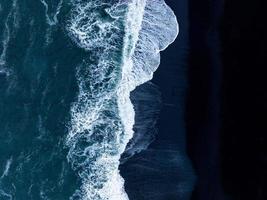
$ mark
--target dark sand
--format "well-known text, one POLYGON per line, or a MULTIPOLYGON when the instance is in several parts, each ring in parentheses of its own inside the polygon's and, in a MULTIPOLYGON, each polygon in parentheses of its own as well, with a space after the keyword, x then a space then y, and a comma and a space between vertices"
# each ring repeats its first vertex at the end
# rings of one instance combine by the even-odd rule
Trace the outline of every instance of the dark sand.
POLYGON ((162 107, 159 120, 157 124, 159 131, 154 142, 150 145, 148 149, 130 159, 130 160, 121 167, 121 172, 126 181, 125 186, 130 199, 139 200, 189 200, 191 195, 195 179, 191 163, 186 154, 185 119, 185 101, 187 82, 187 71, 188 37, 187 5, 185 0, 178 1, 174 0, 168 0, 167 2, 172 8, 177 16, 180 27, 180 32, 176 41, 161 53, 161 64, 154 76, 152 82, 159 86, 162 96, 162 107))

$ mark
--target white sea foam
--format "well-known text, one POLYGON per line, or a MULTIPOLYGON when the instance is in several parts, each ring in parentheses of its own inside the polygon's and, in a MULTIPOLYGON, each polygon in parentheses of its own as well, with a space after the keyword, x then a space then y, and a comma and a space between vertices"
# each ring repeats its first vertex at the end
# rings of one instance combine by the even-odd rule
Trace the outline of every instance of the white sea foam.
POLYGON ((3 37, 4 38, 2 42, 3 49, 1 54, 0 57, 0 66, 3 65, 5 65, 6 61, 6 53, 8 45, 10 38, 10 29, 8 25, 8 23, 12 14, 12 10, 11 10, 8 15, 4 25, 5 27, 3 37))
POLYGON ((13 160, 12 158, 13 157, 9 158, 6 162, 5 168, 0 178, 0 180, 6 176, 8 176, 9 170, 13 160))
MULTIPOLYGON (((52 6, 51 4, 49 8, 49 4, 44 0, 40 0, 40 1, 43 5, 45 10, 45 14, 46 22, 49 26, 47 28, 45 38, 46 43, 44 44, 47 46, 52 43, 52 36, 54 29, 55 25, 59 24, 58 23, 58 15, 59 15, 63 4, 63 0, 60 0, 58 3, 54 12, 48 10, 52 10, 52 6)), ((53 4, 53 1, 52 2, 53 4)))
POLYGON ((4 190, 0 189, 0 197, 7 200, 12 200, 13 199, 11 194, 6 193, 4 190))
POLYGON ((3 39, 2 44, 2 51, 0 55, 0 67, 6 65, 6 56, 8 47, 11 37, 11 31, 9 25, 11 19, 13 19, 13 35, 18 27, 19 27, 18 12, 17 0, 13 0, 11 9, 10 10, 7 17, 5 22, 4 25, 3 39))
POLYGON ((178 26, 175 15, 163 0, 99 0, 91 1, 73 0, 73 11, 67 29, 71 38, 76 42, 78 46, 86 50, 89 54, 79 66, 76 74, 79 85, 79 94, 71 109, 72 116, 69 133, 66 143, 69 148, 68 160, 72 165, 73 169, 77 171, 82 180, 82 185, 75 193, 71 199, 96 200, 128 200, 127 195, 124 190, 124 181, 118 171, 120 157, 134 133, 133 128, 135 115, 133 106, 130 100, 130 93, 139 85, 151 79, 160 62, 159 52, 173 42, 178 33, 178 26))
POLYGON ((56 8, 56 11, 54 13, 50 14, 49 13, 49 7, 48 3, 44 0, 40 0, 40 1, 43 5, 45 9, 45 13, 46 21, 50 26, 53 26, 57 24, 58 23, 58 19, 57 17, 60 12, 63 2, 63 0, 60 0, 56 8))

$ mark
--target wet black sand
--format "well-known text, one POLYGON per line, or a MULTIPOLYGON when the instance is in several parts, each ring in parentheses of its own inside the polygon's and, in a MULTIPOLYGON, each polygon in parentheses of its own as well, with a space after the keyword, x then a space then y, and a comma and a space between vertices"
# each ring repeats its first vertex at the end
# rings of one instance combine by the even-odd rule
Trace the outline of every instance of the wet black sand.
POLYGON ((172 8, 177 16, 180 27, 180 32, 176 41, 164 51, 161 54, 161 65, 154 75, 152 82, 159 86, 162 96, 162 107, 159 119, 157 125, 158 129, 158 133, 154 142, 150 145, 148 149, 130 159, 127 163, 122 166, 121 172, 126 181, 125 186, 130 199, 139 200, 189 200, 191 195, 195 179, 194 173, 192 168, 191 163, 186 154, 185 115, 185 102, 187 82, 187 68, 188 42, 188 36, 187 5, 185 0, 179 1, 168 0, 167 2, 172 8))
POLYGON ((267 4, 263 1, 243 1, 217 0, 213 1, 185 0, 166 0, 176 13, 180 26, 180 33, 176 41, 167 49, 161 53, 162 57, 161 65, 155 74, 153 81, 161 89, 163 102, 159 121, 157 125, 159 130, 156 140, 150 145, 149 149, 135 156, 122 167, 122 174, 126 181, 126 189, 131 200, 182 200, 186 199, 199 200, 267 200, 267 187, 266 137, 267 130, 266 121, 267 111, 266 52, 267 34, 265 24, 267 4))

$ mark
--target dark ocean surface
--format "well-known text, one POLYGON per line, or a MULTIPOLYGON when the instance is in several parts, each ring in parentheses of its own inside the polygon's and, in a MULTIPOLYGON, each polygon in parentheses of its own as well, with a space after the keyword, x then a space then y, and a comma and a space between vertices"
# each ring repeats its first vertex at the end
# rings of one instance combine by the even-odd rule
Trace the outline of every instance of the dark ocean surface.
MULTIPOLYGON (((73 45, 63 30, 63 24, 56 26, 49 26, 46 22, 44 5, 37 1, 17 1, 1 1, 0 20, 0 32, 1 41, 0 50, 1 54, 0 75, 0 142, 0 164, 1 168, 0 189, 0 199, 6 200, 13 199, 23 200, 38 199, 68 199, 74 192, 80 182, 66 159, 68 150, 63 146, 68 130, 65 123, 70 118, 69 105, 74 101, 77 90, 77 84, 75 78, 74 66, 82 56, 82 52, 73 45)), ((55 1, 51 12, 55 12, 56 7, 59 2, 55 1)), ((65 21, 59 17, 59 21, 65 21)))

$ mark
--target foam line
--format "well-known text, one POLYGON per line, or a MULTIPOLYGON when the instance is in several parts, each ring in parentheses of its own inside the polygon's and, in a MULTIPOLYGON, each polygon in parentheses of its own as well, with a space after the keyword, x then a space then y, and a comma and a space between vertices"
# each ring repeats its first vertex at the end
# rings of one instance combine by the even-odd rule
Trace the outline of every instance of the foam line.
POLYGON ((12 157, 11 158, 7 160, 5 167, 5 168, 2 175, 1 174, 0 180, 6 176, 8 175, 9 171, 11 165, 13 160, 12 157))
POLYGON ((40 0, 40 1, 43 5, 45 9, 45 15, 47 23, 51 26, 53 26, 57 24, 58 22, 58 21, 57 17, 60 12, 63 2, 63 0, 59 0, 61 1, 58 3, 56 11, 52 16, 51 18, 49 14, 48 10, 49 12, 49 7, 46 1, 44 0, 40 0))

